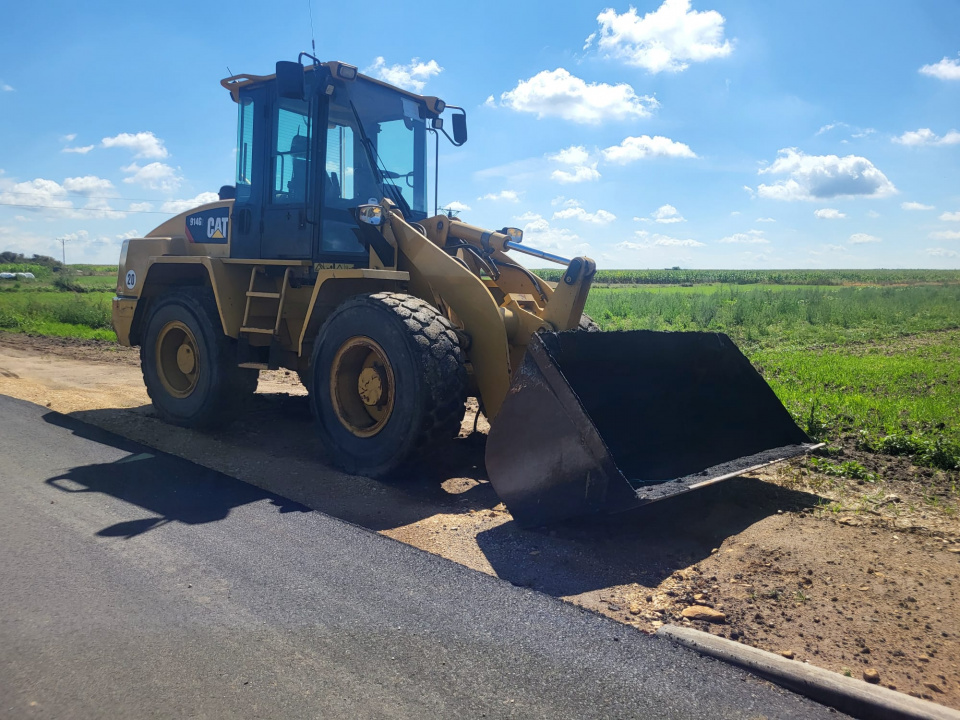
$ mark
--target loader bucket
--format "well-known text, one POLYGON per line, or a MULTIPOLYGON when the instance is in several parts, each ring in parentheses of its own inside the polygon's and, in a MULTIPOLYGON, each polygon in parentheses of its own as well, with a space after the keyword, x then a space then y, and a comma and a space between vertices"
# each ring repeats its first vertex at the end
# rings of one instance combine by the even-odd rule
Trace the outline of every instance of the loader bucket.
POLYGON ((726 335, 717 333, 640 331, 591 333, 573 332, 535 334, 502 408, 492 423, 486 448, 486 465, 492 486, 517 521, 525 525, 542 525, 581 515, 622 511, 708 485, 803 453, 814 447, 749 361, 726 335))

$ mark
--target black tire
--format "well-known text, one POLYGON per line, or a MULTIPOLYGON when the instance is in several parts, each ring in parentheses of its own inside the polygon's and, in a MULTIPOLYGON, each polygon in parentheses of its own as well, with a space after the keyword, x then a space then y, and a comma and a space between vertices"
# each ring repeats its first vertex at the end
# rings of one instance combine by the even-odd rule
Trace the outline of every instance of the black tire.
POLYGON ((459 340, 450 321, 427 302, 407 294, 383 292, 352 297, 331 313, 319 332, 312 358, 311 408, 318 423, 319 434, 333 464, 350 473, 381 477, 391 474, 417 455, 423 456, 458 435, 465 410, 467 378, 459 340), (334 383, 342 381, 344 394, 349 388, 349 381, 335 380, 346 363, 343 349, 372 341, 385 356, 391 374, 383 385, 392 387, 390 408, 366 432, 374 433, 364 437, 358 436, 358 428, 345 419, 344 398, 334 398, 334 383))
MULTIPOLYGON (((212 294, 209 290, 198 288, 185 288, 165 295, 154 302, 146 322, 146 328, 141 346, 141 367, 147 391, 160 417, 169 423, 185 427, 205 429, 228 424, 234 417, 233 412, 244 399, 256 391, 259 370, 237 367, 236 342, 224 334, 212 294), (173 369, 162 373, 158 361, 158 349, 161 356, 169 351, 160 349, 160 337, 176 340, 171 327, 182 335, 191 334, 190 346, 195 355, 196 370, 192 379, 186 380, 178 392, 171 384, 173 369)), ((170 344, 164 339, 164 348, 170 344)))
POLYGON ((590 316, 583 312, 578 325, 578 331, 595 332, 601 332, 601 328, 590 316))

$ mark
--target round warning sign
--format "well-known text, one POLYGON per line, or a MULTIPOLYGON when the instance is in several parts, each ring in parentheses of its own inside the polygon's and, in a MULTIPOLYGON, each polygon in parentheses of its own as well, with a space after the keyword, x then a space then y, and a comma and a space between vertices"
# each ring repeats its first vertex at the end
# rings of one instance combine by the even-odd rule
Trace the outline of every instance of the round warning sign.
POLYGON ((127 289, 132 289, 136 286, 137 278, 135 271, 131 270, 126 273, 125 281, 127 289))

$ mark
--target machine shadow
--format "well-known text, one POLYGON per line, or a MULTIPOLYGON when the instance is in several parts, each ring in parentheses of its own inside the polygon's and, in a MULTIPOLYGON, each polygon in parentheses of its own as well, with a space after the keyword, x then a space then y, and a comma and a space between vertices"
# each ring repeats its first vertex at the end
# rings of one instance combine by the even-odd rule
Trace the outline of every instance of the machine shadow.
POLYGON ((381 480, 346 474, 333 468, 320 446, 305 397, 280 393, 255 396, 229 426, 219 431, 203 432, 170 426, 157 419, 152 405, 121 409, 111 408, 72 412, 68 418, 51 413, 48 422, 72 421, 71 431, 120 448, 124 443, 141 448, 134 452, 156 452, 112 433, 122 433, 155 448, 186 458, 198 458, 232 476, 256 491, 272 494, 376 531, 405 526, 438 514, 454 514, 492 508, 500 502, 484 475, 483 444, 475 437, 455 439, 446 449, 396 472, 393 477, 381 480), (106 441, 100 439, 101 434, 112 438, 106 441))
POLYGON ((708 557, 724 541, 776 512, 814 507, 824 500, 813 494, 791 490, 754 478, 742 477, 644 506, 619 515, 593 517, 548 528, 526 530, 510 522, 480 533, 477 538, 478 545, 498 576, 515 584, 533 588, 554 596, 565 597, 614 586, 635 583, 648 587, 655 587, 677 570, 688 567, 708 557))
POLYGON ((226 518, 233 509, 251 503, 266 501, 277 507, 279 512, 310 512, 305 506, 222 474, 148 448, 70 417, 51 412, 42 416, 46 422, 66 429, 75 435, 128 452, 128 456, 114 462, 74 467, 61 475, 46 480, 47 484, 65 493, 102 493, 154 513, 154 517, 125 521, 102 529, 95 534, 104 537, 132 538, 149 530, 174 521, 192 525, 215 522, 226 518))

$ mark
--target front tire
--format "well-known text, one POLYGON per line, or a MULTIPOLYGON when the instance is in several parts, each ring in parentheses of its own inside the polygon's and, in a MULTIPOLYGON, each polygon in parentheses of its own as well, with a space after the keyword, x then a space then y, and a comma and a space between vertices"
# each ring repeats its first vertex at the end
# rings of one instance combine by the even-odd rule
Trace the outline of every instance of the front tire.
POLYGON ((428 303, 411 295, 385 292, 351 297, 331 314, 319 332, 312 359, 311 407, 318 422, 319 433, 333 463, 347 472, 379 477, 392 473, 415 455, 424 455, 458 435, 465 408, 467 377, 458 337, 448 319, 428 303))
POLYGON ((233 411, 240 401, 254 392, 257 386, 258 370, 238 368, 234 341, 223 333, 215 303, 209 292, 201 289, 188 288, 167 294, 156 301, 150 312, 141 348, 141 367, 147 391, 160 417, 169 423, 185 427, 206 429, 227 424, 233 417, 233 411))

